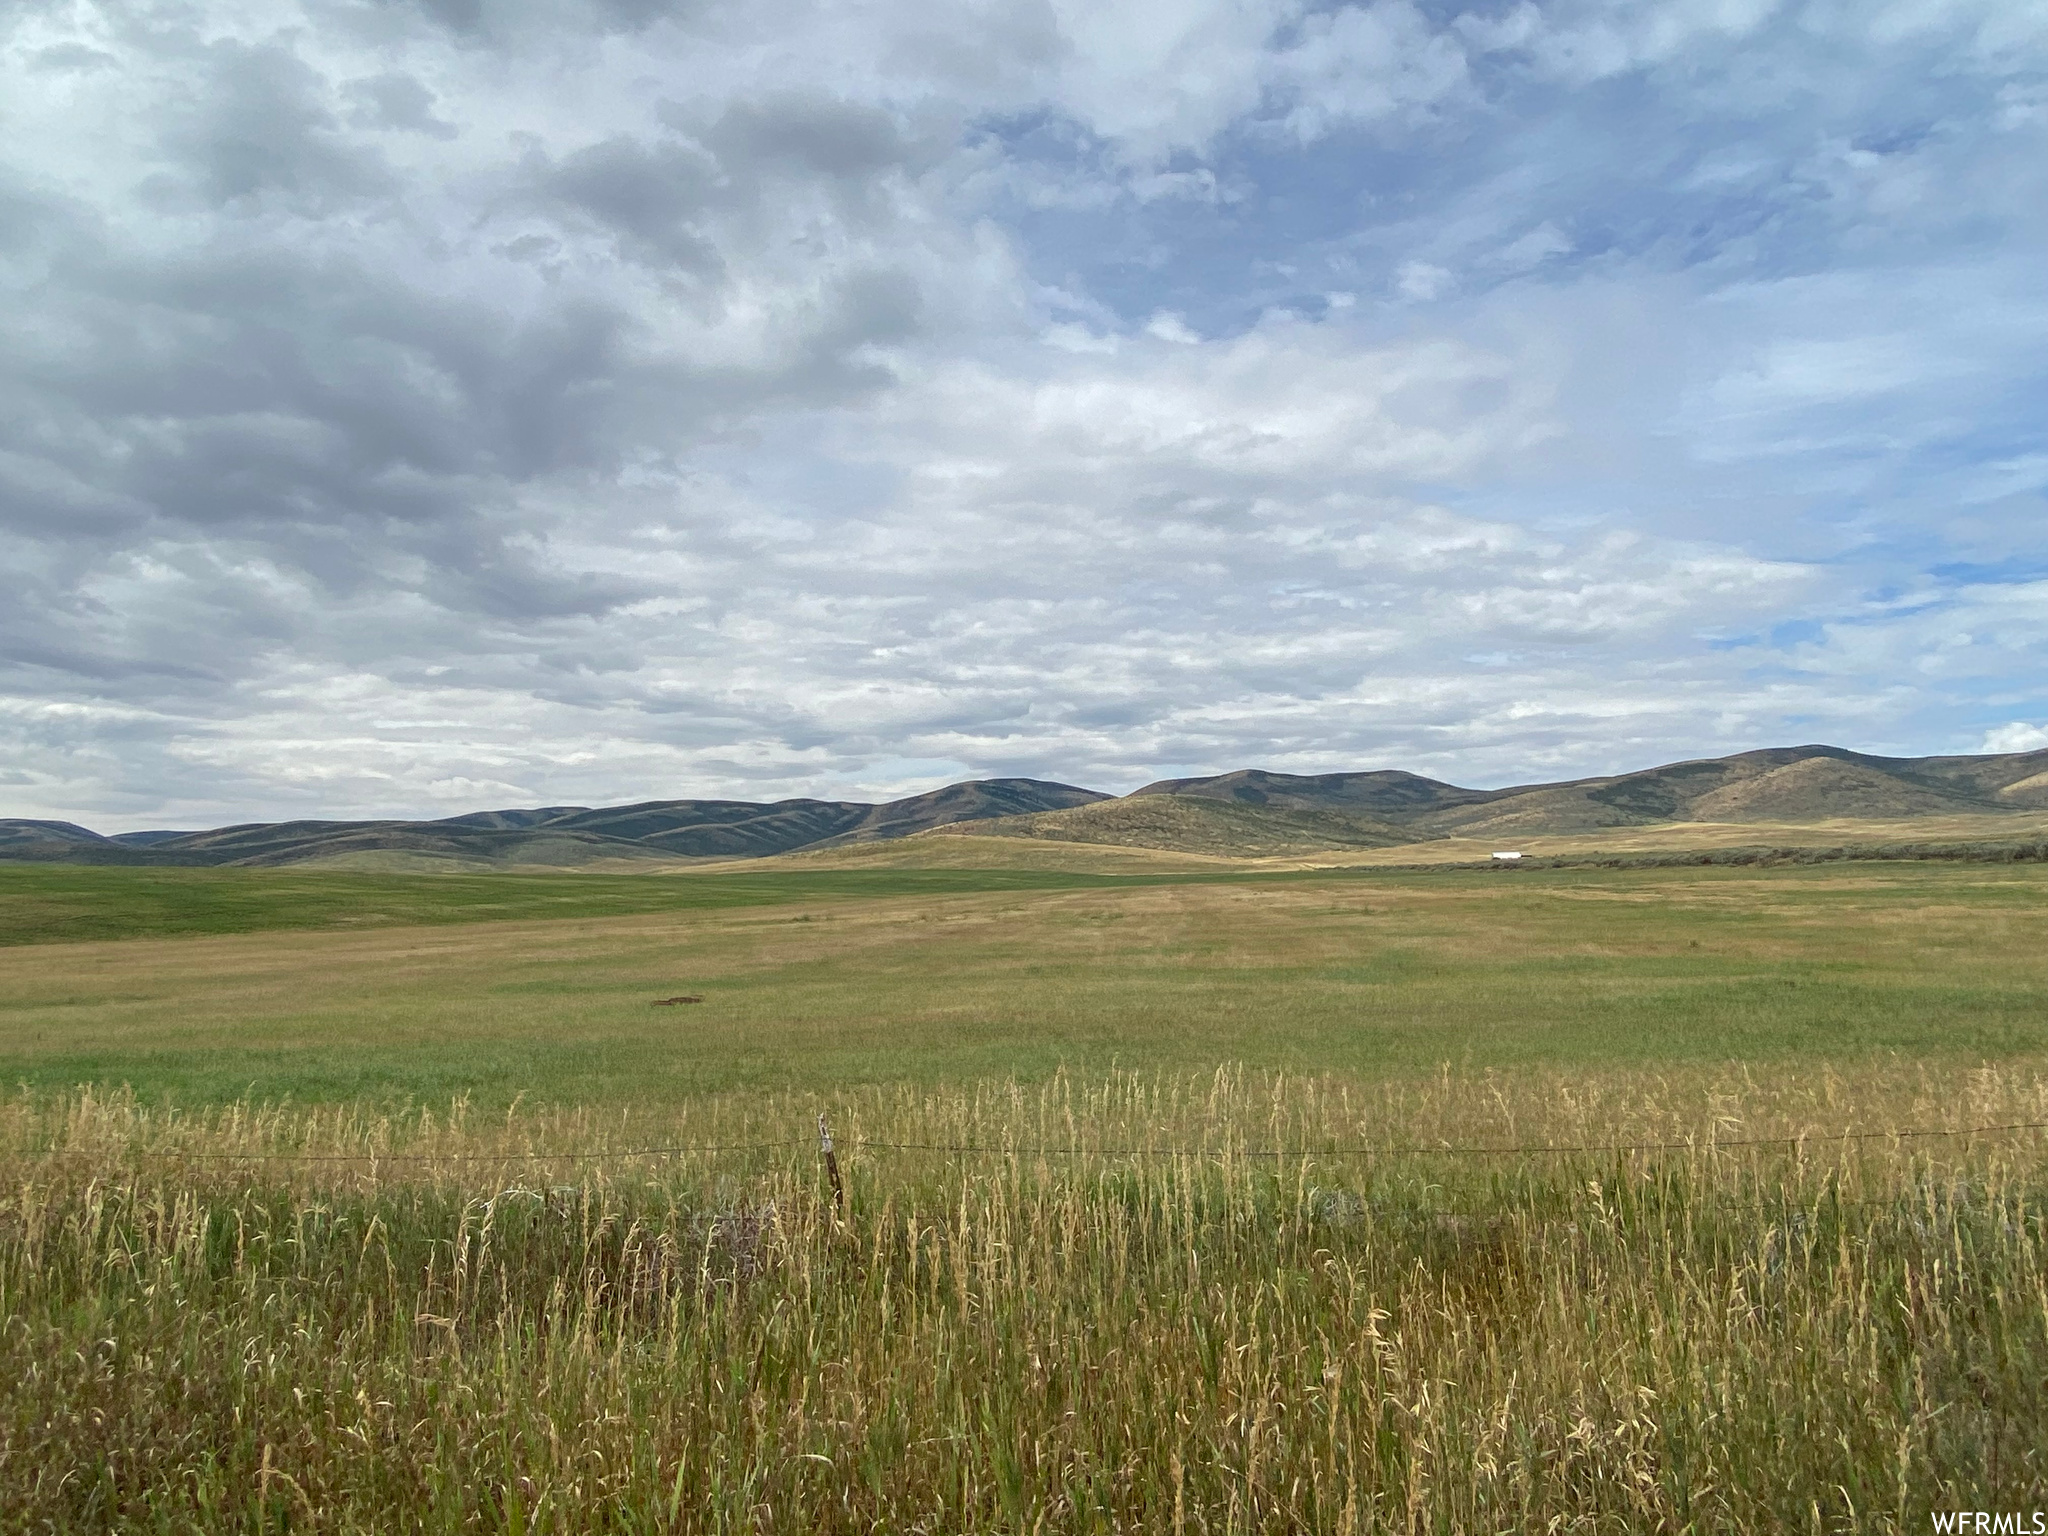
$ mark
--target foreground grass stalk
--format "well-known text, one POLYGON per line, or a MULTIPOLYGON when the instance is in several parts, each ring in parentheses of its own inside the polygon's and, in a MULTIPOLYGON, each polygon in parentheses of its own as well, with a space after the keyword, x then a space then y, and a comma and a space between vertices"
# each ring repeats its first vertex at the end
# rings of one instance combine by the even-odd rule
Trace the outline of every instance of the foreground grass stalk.
POLYGON ((2048 1120, 2048 1085, 2029 1067, 1942 1076, 1885 1068, 1772 1087, 1732 1078, 1437 1079, 1392 1086, 1236 1073, 1090 1080, 710 1102, 660 1124, 547 1108, 501 1116, 248 1106, 189 1116, 96 1096, 17 1101, 0 1114, 0 1525, 7 1531, 1297 1531, 1927 1529, 1928 1510, 2048 1505, 2048 1139, 2034 1132, 1936 1141, 1840 1140, 1831 1129, 2048 1120), (1419 1148, 1495 1143, 1505 1123, 1529 1146, 1672 1142, 1665 1150, 1480 1157, 1419 1148), (848 1211, 838 1219, 808 1129, 822 1106, 840 1131, 848 1211), (718 1140, 788 1142, 751 1153, 627 1154, 718 1140))

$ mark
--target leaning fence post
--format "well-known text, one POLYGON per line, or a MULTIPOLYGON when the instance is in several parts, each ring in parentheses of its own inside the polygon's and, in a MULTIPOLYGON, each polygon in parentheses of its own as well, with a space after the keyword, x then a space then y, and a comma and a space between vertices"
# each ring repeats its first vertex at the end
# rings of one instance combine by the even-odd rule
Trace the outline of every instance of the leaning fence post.
POLYGON ((819 1113, 818 1127, 824 1164, 832 1189, 836 1214, 843 1217, 845 1203, 843 1186, 836 1158, 833 1140, 825 1114, 819 1113))

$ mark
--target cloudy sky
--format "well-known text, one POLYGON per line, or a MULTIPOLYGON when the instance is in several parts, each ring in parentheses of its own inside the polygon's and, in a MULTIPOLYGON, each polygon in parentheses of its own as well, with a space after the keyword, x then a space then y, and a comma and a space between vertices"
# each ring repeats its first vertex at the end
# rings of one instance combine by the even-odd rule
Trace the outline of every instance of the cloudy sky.
POLYGON ((1291 0, 139 0, 14 3, 0 30, 0 812, 122 828, 696 795, 885 797, 971 776, 1023 773, 1121 791, 1166 773, 1399 766, 1482 786, 1810 740, 1903 754, 2048 746, 2048 7, 2039 0, 1389 0, 1342 6, 1291 0))

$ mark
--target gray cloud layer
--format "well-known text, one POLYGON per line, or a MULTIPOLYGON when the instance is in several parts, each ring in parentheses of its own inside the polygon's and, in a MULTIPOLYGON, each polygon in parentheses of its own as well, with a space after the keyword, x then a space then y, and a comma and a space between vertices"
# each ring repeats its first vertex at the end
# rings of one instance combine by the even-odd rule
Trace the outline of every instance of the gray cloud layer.
POLYGON ((2048 556, 2042 530, 2044 12, 2010 3, 1415 6, 1196 5, 396 4, 223 4, 17 8, 0 38, 0 539, 12 580, 0 620, 0 778, 9 811, 120 826, 698 794, 893 793, 972 773, 1030 772, 1114 788, 1172 771, 1397 763, 1482 782, 1803 738, 1916 751, 2048 743, 2048 556))

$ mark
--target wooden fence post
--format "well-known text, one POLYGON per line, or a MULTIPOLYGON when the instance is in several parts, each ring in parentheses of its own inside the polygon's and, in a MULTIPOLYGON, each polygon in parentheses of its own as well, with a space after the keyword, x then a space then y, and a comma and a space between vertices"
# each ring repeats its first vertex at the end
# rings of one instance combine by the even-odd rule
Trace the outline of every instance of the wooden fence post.
POLYGON ((832 1188, 836 1215, 843 1218, 845 1205, 843 1185, 835 1154, 833 1139, 825 1115, 821 1112, 817 1120, 824 1164, 832 1188))

